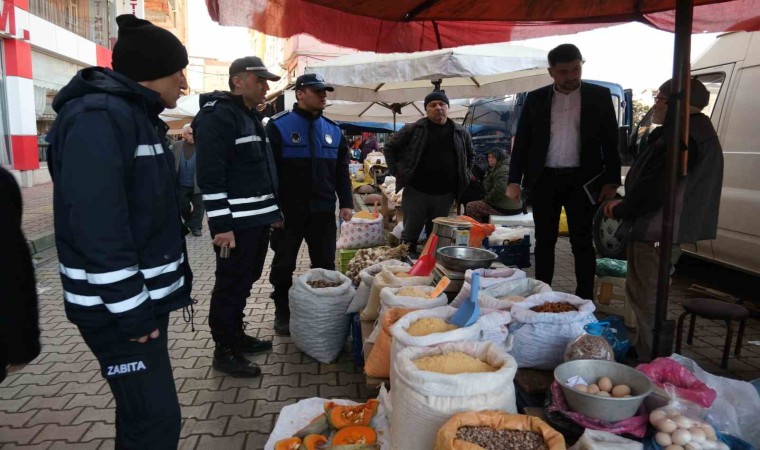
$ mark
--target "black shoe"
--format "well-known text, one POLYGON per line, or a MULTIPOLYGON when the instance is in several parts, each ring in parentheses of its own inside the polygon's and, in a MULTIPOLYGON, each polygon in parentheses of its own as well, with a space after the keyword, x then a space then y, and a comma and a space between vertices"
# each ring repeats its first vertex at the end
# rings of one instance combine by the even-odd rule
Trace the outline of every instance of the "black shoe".
POLYGON ((214 369, 234 377, 243 378, 253 378, 261 375, 261 370, 258 365, 247 360, 239 350, 233 347, 218 345, 215 350, 212 365, 214 369))
POLYGON ((272 343, 271 341, 259 339, 245 334, 241 332, 241 333, 237 338, 236 346, 239 351, 244 354, 253 354, 267 351, 272 349, 272 343))
POLYGON ((198 237, 202 236, 202 231, 200 230, 192 230, 191 232, 193 236, 198 237))
POLYGON ((274 330, 277 335, 282 336, 290 336, 289 322, 289 318, 275 318, 274 323, 274 330))

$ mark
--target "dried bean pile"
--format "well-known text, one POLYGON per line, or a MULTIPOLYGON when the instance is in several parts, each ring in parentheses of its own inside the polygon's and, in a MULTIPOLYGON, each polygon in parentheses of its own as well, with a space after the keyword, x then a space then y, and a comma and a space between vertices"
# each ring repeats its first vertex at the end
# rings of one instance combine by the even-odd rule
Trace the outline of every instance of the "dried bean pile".
POLYGON ((541 434, 530 431, 506 430, 497 430, 493 428, 484 426, 476 427, 468 426, 458 428, 456 438, 480 446, 487 450, 548 450, 541 434))
POLYGON ((311 287, 316 289, 321 288, 326 288, 337 287, 341 285, 343 283, 339 282, 331 282, 323 280, 315 280, 313 281, 309 281, 307 282, 311 287))
POLYGON ((535 306, 529 309, 535 312, 544 313, 553 313, 574 312, 578 311, 576 307, 569 303, 565 302, 548 302, 543 304, 535 306))

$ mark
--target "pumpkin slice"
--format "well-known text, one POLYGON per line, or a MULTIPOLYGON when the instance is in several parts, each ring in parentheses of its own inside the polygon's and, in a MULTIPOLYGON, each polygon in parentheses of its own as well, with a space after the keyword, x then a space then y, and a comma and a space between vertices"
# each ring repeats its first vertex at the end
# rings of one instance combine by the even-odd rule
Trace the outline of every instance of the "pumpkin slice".
POLYGON ((325 406, 327 410, 326 414, 327 420, 331 427, 338 430, 349 426, 356 425, 368 426, 376 413, 379 405, 379 401, 375 399, 371 399, 367 403, 354 406, 344 406, 335 404, 329 401, 325 406))
POLYGON ((348 445, 340 445, 327 447, 327 450, 380 450, 381 448, 379 444, 350 444, 348 445))
POLYGON ((377 441, 377 434, 374 428, 367 426, 358 426, 348 426, 337 431, 333 438, 332 443, 333 446, 357 444, 375 444, 377 441))
POLYGON ((327 416, 323 413, 316 417, 306 426, 300 430, 295 433, 294 436, 303 439, 308 435, 312 434, 323 435, 328 435, 330 427, 327 421, 327 416))
POLYGON ((289 438, 285 439, 275 442, 274 450, 298 450, 302 442, 301 438, 294 437, 289 438))
POLYGON ((298 450, 317 450, 322 447, 320 447, 328 442, 328 438, 326 436, 318 434, 309 434, 303 438, 303 440, 298 450))

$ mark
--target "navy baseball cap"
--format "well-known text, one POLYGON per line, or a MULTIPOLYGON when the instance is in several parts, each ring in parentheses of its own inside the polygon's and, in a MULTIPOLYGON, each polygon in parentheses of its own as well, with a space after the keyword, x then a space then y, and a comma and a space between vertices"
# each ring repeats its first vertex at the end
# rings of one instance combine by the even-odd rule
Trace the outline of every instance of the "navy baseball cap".
POLYGON ((295 90, 302 90, 309 87, 316 90, 325 90, 330 92, 334 91, 334 87, 327 84, 324 79, 320 75, 316 74, 304 74, 297 78, 295 86, 295 90))
POLYGON ((272 81, 276 81, 280 80, 280 77, 268 71, 262 60, 258 57, 254 56, 247 57, 236 59, 231 65, 229 69, 229 76, 245 72, 251 72, 260 77, 272 81))

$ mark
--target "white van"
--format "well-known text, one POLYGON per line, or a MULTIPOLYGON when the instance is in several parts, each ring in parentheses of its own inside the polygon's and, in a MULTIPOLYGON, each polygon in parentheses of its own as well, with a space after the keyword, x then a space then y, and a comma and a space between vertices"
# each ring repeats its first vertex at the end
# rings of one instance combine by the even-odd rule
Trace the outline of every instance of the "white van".
MULTIPOLYGON (((736 32, 722 35, 692 64, 692 76, 700 80, 711 93, 710 102, 703 112, 710 117, 718 133, 724 155, 724 173, 717 236, 715 240, 703 241, 693 245, 683 245, 683 250, 690 254, 760 276, 760 32, 736 32)), ((646 136, 648 114, 632 136, 646 136)))

